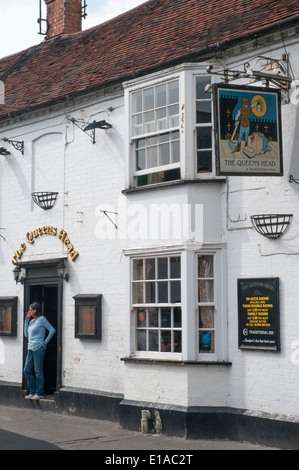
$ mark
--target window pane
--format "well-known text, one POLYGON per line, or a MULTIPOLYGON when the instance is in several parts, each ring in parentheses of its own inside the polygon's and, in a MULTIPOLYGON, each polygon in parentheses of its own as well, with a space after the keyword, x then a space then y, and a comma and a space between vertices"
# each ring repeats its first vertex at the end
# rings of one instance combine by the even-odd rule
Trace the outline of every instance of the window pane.
POLYGON ((173 81, 175 82, 170 82, 168 85, 168 104, 177 103, 179 102, 179 82, 177 81, 173 81))
POLYGON ((212 119, 211 112, 211 103, 210 101, 208 102, 197 102, 196 109, 196 122, 199 123, 210 123, 212 119))
POLYGON ((162 130, 167 128, 167 123, 166 108, 161 108, 156 111, 157 129, 158 130, 162 130))
POLYGON ((202 152, 197 152, 197 172, 212 172, 212 151, 200 151, 202 152))
POLYGON ((148 303, 155 303, 155 282, 147 282, 145 285, 146 293, 146 297, 145 302, 148 303))
POLYGON ((170 148, 169 144, 164 144, 159 146, 159 164, 160 166, 169 164, 170 162, 170 148))
POLYGON ((171 326, 171 312, 170 308, 162 308, 161 311, 161 326, 165 328, 170 328, 171 326))
POLYGON ((79 306, 78 313, 78 319, 79 333, 82 334, 87 334, 94 335, 95 333, 95 307, 87 306, 79 306))
POLYGON ((215 351, 214 331, 208 331, 210 332, 204 331, 200 331, 199 334, 199 352, 202 353, 214 353, 215 351))
POLYGON ((212 306, 200 306, 199 309, 199 328, 214 328, 214 307, 212 306))
POLYGON ((171 352, 171 331, 167 330, 162 330, 161 333, 161 351, 166 352, 171 352))
POLYGON ((155 279, 155 260, 154 258, 152 259, 146 259, 145 264, 146 262, 146 274, 145 279, 150 280, 155 279))
POLYGON ((149 342, 148 349, 150 351, 157 351, 159 350, 158 333, 159 335, 158 331, 153 330, 149 330, 148 333, 149 342))
POLYGON ((151 327, 158 327, 158 308, 156 308, 150 307, 148 310, 148 326, 151 327))
POLYGON ((158 258, 158 279, 167 279, 168 277, 168 258, 158 258))
POLYGON ((172 145, 172 163, 176 163, 180 161, 180 146, 179 142, 173 142, 172 145))
POLYGON ((144 303, 144 292, 143 283, 141 282, 135 282, 134 284, 133 282, 132 290, 133 304, 140 304, 144 303))
POLYGON ((210 99, 211 97, 210 93, 205 92, 205 88, 207 84, 208 86, 211 82, 209 77, 197 77, 196 82, 196 99, 210 99))
POLYGON ((211 128, 209 127, 202 127, 197 129, 197 149, 205 149, 212 148, 212 135, 211 128))
POLYGON ((139 135, 143 133, 143 126, 142 119, 142 115, 137 115, 133 117, 133 135, 135 136, 139 135))
POLYGON ((213 256, 211 255, 199 255, 198 258, 198 277, 201 278, 211 278, 214 276, 213 263, 213 256))
POLYGON ((168 303, 168 282, 158 282, 158 302, 161 303, 168 303))
POLYGON ((170 290, 171 300, 170 298, 171 303, 176 303, 181 302, 181 285, 180 281, 171 281, 170 284, 170 290))
POLYGON ((146 169, 146 156, 145 149, 144 149, 136 152, 137 162, 137 168, 135 169, 139 170, 146 169))
POLYGON ((142 91, 140 92, 133 93, 132 98, 132 100, 133 114, 142 112, 142 91))
POLYGON ((143 309, 137 309, 136 312, 137 317, 136 319, 137 327, 146 327, 146 310, 142 308, 143 309))
POLYGON ((133 260, 133 280, 140 280, 144 278, 143 273, 143 259, 133 260))
POLYGON ((144 91, 144 110, 147 110, 154 109, 154 89, 153 87, 145 90, 144 91))
POLYGON ((174 331, 173 336, 173 343, 174 341, 173 348, 173 352, 177 352, 177 353, 182 351, 182 335, 181 331, 174 331))
POLYGON ((147 168, 157 167, 157 147, 149 147, 147 153, 147 168))
POLYGON ((147 334, 146 330, 137 330, 137 350, 140 351, 145 351, 147 350, 146 343, 146 334, 147 334))
POLYGON ((198 302, 202 303, 205 302, 213 302, 214 300, 214 289, 213 291, 214 285, 214 281, 210 280, 199 280, 198 283, 198 302))
POLYGON ((164 84, 156 87, 156 107, 161 107, 166 106, 166 84, 164 84))
POLYGON ((181 321, 181 308, 174 308, 174 312, 173 325, 174 327, 179 328, 182 326, 181 321))
POLYGON ((180 278, 181 276, 181 272, 180 257, 171 257, 170 260, 170 278, 175 279, 180 278))

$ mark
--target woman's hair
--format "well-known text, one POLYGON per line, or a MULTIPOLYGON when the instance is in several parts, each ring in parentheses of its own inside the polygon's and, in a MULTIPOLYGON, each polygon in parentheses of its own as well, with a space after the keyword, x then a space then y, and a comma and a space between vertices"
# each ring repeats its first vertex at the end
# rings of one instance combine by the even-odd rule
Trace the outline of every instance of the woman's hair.
POLYGON ((34 302, 30 304, 31 309, 35 310, 38 315, 41 315, 41 306, 38 302, 34 302))

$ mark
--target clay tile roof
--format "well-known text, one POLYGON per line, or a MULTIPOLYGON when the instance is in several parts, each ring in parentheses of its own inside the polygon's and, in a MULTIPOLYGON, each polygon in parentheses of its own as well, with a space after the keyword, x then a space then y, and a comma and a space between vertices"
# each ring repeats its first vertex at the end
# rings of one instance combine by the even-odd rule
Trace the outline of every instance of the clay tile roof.
POLYGON ((0 105, 0 119, 6 118, 7 114, 14 115, 23 113, 29 110, 62 100, 67 96, 72 96, 112 84, 168 66, 188 60, 200 59, 200 56, 219 45, 223 47, 272 28, 279 30, 279 26, 299 20, 299 0, 151 0, 109 21, 88 30, 47 40, 38 45, 4 58, 0 62, 0 79, 5 83, 5 105, 0 105))

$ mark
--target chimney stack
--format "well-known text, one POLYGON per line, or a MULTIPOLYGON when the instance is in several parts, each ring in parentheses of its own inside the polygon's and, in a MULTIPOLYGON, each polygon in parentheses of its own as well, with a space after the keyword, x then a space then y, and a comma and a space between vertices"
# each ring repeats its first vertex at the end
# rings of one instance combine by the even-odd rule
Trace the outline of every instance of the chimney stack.
POLYGON ((81 31, 82 27, 82 4, 81 0, 45 0, 47 8, 47 15, 48 29, 46 39, 50 39, 63 34, 68 34, 75 33, 81 31))

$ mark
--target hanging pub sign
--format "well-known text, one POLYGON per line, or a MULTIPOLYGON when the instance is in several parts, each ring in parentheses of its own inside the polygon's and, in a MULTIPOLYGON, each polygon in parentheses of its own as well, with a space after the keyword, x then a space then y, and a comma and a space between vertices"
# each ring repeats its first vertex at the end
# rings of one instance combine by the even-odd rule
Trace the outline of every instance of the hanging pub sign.
POLYGON ((256 279, 238 279, 238 309, 239 331, 239 348, 244 349, 280 350, 279 323, 280 323, 279 306, 279 278, 258 278, 256 279))
POLYGON ((216 84, 214 88, 214 108, 216 120, 215 133, 216 155, 216 175, 267 176, 281 176, 283 171, 281 121, 280 112, 281 106, 280 91, 275 89, 240 86, 224 85, 216 84))

